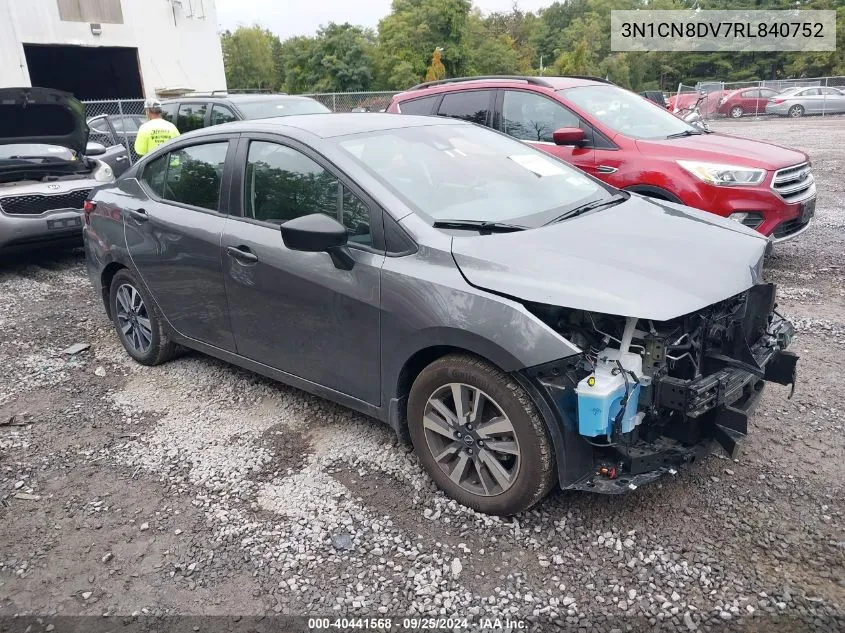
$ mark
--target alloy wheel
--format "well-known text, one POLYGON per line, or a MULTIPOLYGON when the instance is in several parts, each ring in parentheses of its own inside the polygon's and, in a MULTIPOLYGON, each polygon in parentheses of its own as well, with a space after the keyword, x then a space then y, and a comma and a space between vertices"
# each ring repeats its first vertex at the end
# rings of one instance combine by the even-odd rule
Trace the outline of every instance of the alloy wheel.
POLYGON ((743 109, 741 107, 737 106, 733 108, 732 108, 730 112, 732 118, 738 118, 742 117, 743 113, 743 109))
POLYGON ((137 354, 147 354, 152 344, 152 328, 147 308, 139 291, 130 284, 124 283, 118 287, 116 294, 116 304, 118 325, 125 340, 137 354))
POLYGON ((791 107, 788 112, 789 116, 794 117, 801 117, 803 114, 803 108, 800 106, 796 105, 796 106, 791 107))
POLYGON ((513 424, 496 401, 481 389, 462 383, 449 383, 437 389, 429 398, 426 404, 423 417, 423 426, 426 442, 436 463, 453 482, 469 493, 484 496, 495 496, 508 490, 516 481, 521 462, 520 447, 513 424))

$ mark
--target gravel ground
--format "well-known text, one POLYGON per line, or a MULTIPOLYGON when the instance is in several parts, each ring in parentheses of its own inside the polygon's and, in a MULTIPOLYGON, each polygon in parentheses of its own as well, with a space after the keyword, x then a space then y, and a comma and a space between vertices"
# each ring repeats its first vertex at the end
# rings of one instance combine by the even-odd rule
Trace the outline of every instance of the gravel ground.
POLYGON ((766 274, 780 285, 781 310, 795 319, 800 334, 792 347, 802 355, 799 384, 791 401, 785 388, 769 386, 738 461, 716 454, 677 475, 618 498, 556 491, 537 509, 508 520, 483 516, 456 505, 434 489, 415 458, 385 426, 350 411, 193 352, 155 369, 135 365, 124 353, 88 283, 81 253, 41 254, 0 264, 0 615, 196 614, 451 615, 471 618, 475 630, 481 617, 520 618, 533 630, 607 631, 612 630, 845 630, 845 492, 838 467, 845 458, 845 294, 842 232, 845 222, 845 119, 723 122, 716 128, 800 148, 811 154, 819 189, 817 221, 803 237, 778 247, 766 274), (76 342, 91 348, 70 356, 62 351, 76 342))

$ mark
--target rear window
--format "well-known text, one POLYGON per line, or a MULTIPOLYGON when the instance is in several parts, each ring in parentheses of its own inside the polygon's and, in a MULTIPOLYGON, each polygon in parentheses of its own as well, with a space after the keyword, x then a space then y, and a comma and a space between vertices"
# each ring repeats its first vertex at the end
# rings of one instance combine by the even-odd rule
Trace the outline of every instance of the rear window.
POLYGON ((491 91, 485 90, 477 91, 461 91, 445 95, 438 111, 437 115, 460 119, 482 125, 486 124, 489 108, 491 91))
POLYGON ((305 98, 281 97, 277 99, 263 99, 252 101, 237 101, 236 105, 246 119, 259 119, 283 116, 324 113, 328 113, 332 111, 314 99, 305 98))
POLYGON ((400 102, 398 105, 400 112, 404 114, 421 115, 430 115, 439 95, 432 96, 400 102))

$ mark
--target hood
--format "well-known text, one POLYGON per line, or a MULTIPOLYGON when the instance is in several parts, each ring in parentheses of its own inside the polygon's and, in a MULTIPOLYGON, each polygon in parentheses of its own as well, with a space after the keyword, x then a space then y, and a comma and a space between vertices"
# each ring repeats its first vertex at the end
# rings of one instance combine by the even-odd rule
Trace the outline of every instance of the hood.
POLYGON ((674 139, 646 140, 636 140, 639 151, 645 154, 654 153, 665 157, 670 151, 684 151, 683 155, 678 154, 677 158, 726 163, 749 167, 756 167, 774 170, 796 165, 808 161, 807 155, 800 151, 786 148, 773 144, 716 133, 710 133, 674 139))
POLYGON ((89 133, 83 104, 70 94, 53 89, 32 87, 34 88, 0 88, 0 145, 32 143, 58 145, 74 150, 82 156, 85 152, 89 133))
POLYGON ((689 313, 740 293, 759 281, 767 239, 734 221, 679 205, 661 202, 634 195, 626 202, 541 228, 510 233, 454 238, 452 245, 453 256, 463 275, 474 286, 526 301, 603 313, 662 321, 689 313))

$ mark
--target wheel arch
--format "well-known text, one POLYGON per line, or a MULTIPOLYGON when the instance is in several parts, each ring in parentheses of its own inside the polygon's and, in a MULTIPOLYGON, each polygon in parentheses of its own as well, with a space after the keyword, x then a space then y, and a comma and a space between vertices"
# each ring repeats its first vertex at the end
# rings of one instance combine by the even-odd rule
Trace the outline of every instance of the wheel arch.
POLYGON ((117 261, 113 261, 107 264, 101 273, 101 293, 106 312, 109 318, 112 318, 110 302, 110 290, 112 281, 114 277, 120 270, 127 269, 127 266, 117 261))
POLYGON ((517 358, 495 343, 470 332, 448 328, 434 328, 423 333, 414 346, 405 348, 405 352, 393 351, 392 356, 399 360, 391 365, 392 369, 386 371, 384 386, 385 392, 383 402, 387 403, 386 420, 403 441, 410 441, 407 426, 407 399, 414 381, 423 369, 438 359, 450 354, 465 354, 482 360, 507 373, 523 368, 517 358))
POLYGON ((650 197, 679 204, 683 204, 680 198, 671 192, 659 186, 646 184, 636 184, 624 188, 624 190, 650 197))

